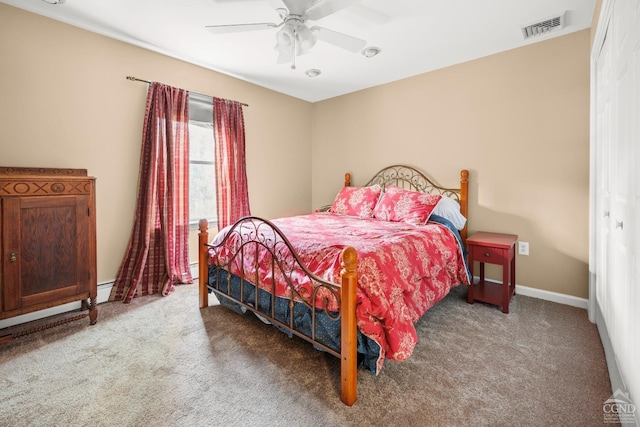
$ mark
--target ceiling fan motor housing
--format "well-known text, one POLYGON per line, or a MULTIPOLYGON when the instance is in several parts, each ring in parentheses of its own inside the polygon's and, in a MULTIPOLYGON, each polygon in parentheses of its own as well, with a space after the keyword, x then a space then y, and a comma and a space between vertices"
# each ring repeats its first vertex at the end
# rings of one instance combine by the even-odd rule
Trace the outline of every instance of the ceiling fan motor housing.
POLYGON ((298 17, 289 17, 282 28, 281 28, 276 35, 276 49, 286 53, 291 53, 295 44, 295 54, 298 55, 312 48, 317 43, 317 37, 314 31, 305 25, 303 20, 298 17))

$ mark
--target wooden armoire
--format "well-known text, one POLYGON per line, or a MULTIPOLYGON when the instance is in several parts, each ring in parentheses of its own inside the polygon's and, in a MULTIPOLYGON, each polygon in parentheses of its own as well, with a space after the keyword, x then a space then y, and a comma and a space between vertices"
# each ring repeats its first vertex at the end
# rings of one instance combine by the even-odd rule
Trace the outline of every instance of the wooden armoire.
POLYGON ((71 302, 82 301, 82 310, 87 310, 91 325, 97 322, 96 231, 95 190, 95 178, 87 176, 87 171, 83 169, 0 167, 0 251, 2 258, 0 265, 0 320, 71 302))

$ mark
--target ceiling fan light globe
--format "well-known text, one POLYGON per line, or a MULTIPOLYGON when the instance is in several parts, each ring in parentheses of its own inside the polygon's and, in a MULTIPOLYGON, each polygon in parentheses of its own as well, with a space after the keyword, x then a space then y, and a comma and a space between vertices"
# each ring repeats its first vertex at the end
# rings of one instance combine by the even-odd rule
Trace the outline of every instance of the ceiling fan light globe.
POLYGON ((306 51, 310 49, 316 44, 316 40, 304 40, 306 41, 301 41, 300 45, 300 49, 304 51, 306 51))
POLYGON ((303 51, 310 49, 315 45, 317 41, 317 37, 315 33, 305 26, 300 26, 297 31, 298 39, 300 47, 303 51))
POLYGON ((276 39, 278 48, 283 49, 292 45, 294 35, 289 27, 283 27, 276 35, 276 39))

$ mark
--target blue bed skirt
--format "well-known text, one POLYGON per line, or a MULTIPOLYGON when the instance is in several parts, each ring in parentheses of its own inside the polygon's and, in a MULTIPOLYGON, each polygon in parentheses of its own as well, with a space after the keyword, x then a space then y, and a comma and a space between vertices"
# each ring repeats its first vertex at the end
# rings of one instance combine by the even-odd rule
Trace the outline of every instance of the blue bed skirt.
MULTIPOLYGON (((239 301, 250 306, 255 310, 255 286, 251 283, 242 280, 238 277, 212 264, 209 268, 209 293, 214 292, 222 306, 242 314, 248 311, 239 301), (242 301, 240 290, 243 283, 244 292, 242 301), (230 282, 230 294, 227 289, 230 282), (220 283, 216 283, 218 276, 220 283), (229 281, 227 275, 231 276, 229 281)), ((337 313, 331 311, 328 315, 323 309, 315 309, 316 321, 315 340, 340 353, 340 321, 337 313)), ((275 309, 272 314, 271 310, 272 298, 270 293, 258 287, 258 302, 257 315, 264 321, 260 315, 269 316, 286 325, 290 325, 291 313, 289 306, 289 299, 279 297, 275 297, 275 309)), ((377 361, 380 354, 380 348, 378 344, 358 331, 358 360, 361 366, 375 374, 377 361)), ((308 337, 312 337, 312 309, 300 302, 295 302, 293 307, 294 329, 308 337)), ((290 337, 294 335, 289 331, 276 323, 272 323, 290 337)), ((315 349, 322 350, 322 348, 314 345, 315 349)))

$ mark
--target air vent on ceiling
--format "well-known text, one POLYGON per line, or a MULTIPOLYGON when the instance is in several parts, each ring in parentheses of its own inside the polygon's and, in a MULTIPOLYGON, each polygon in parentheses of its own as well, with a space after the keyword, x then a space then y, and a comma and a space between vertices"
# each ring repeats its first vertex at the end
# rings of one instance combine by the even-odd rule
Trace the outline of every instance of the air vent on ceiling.
POLYGON ((525 40, 530 38, 536 36, 553 31, 559 30, 564 28, 565 22, 565 13, 561 14, 523 27, 522 28, 522 33, 525 40))

